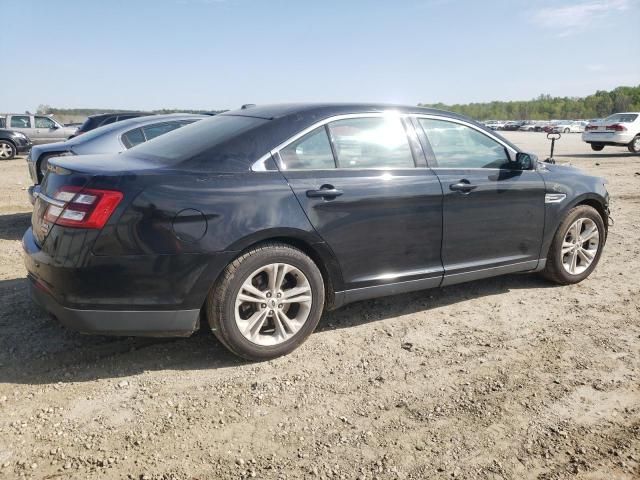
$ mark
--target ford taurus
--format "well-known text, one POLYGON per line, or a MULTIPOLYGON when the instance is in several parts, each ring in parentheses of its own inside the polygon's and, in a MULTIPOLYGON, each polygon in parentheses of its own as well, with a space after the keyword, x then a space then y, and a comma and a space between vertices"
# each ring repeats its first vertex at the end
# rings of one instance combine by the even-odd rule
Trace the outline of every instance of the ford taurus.
POLYGON ((590 176, 574 168, 540 162, 488 128, 460 115, 425 108, 376 105, 303 104, 266 106, 228 112, 176 130, 120 154, 56 158, 50 161, 23 244, 32 297, 63 324, 85 333, 168 336, 190 336, 204 319, 223 344, 236 354, 256 361, 290 353, 313 332, 323 312, 350 302, 518 272, 539 272, 550 281, 565 285, 582 281, 596 268, 606 240, 608 224, 608 196, 603 179, 590 176))

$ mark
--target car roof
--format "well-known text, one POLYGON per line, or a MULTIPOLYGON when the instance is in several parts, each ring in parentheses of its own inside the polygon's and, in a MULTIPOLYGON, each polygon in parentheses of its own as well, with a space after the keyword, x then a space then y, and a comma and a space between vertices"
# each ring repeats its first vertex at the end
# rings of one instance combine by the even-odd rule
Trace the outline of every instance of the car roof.
POLYGON ((143 112, 139 111, 118 111, 120 112, 100 113, 96 114, 88 115, 88 118, 94 118, 105 117, 122 115, 129 114, 141 114, 152 115, 152 113, 143 112))
POLYGON ((455 118, 470 120, 469 118, 451 112, 425 107, 378 103, 286 103, 282 104, 276 104, 260 105, 249 108, 233 110, 219 114, 228 115, 252 117, 270 120, 278 119, 294 115, 312 118, 325 118, 345 114, 374 113, 389 111, 394 111, 407 114, 427 114, 444 115, 455 118))

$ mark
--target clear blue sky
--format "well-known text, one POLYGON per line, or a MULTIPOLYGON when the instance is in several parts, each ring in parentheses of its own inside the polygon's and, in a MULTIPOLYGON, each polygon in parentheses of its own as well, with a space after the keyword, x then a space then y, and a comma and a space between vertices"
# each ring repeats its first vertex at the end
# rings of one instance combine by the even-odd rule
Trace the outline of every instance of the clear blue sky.
POLYGON ((0 39, 0 56, 3 66, 0 81, 0 112, 34 110, 40 103, 61 107, 92 107, 138 109, 173 108, 234 108, 241 104, 293 101, 379 101, 411 104, 436 102, 455 103, 475 101, 530 99, 542 93, 580 97, 601 89, 640 84, 640 0, 323 0, 0 0, 3 17, 0 39))

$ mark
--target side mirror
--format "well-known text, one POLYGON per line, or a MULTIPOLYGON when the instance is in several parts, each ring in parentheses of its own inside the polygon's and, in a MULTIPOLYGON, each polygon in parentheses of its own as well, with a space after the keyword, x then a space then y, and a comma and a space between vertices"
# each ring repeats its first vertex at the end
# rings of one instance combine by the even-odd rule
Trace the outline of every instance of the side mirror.
POLYGON ((59 125, 55 124, 52 125, 54 126, 50 127, 52 130, 56 130, 60 128, 59 125))
POLYGON ((534 170, 536 166, 538 160, 536 155, 530 153, 518 152, 515 159, 513 167, 518 170, 534 170))

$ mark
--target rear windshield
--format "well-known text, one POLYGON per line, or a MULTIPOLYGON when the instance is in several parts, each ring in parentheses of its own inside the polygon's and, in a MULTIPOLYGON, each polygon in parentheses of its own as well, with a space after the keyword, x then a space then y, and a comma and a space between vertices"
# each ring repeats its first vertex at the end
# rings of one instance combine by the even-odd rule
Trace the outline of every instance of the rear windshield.
POLYGON ((612 122, 629 123, 633 122, 637 119, 638 115, 639 114, 613 114, 605 119, 606 122, 612 122))
POLYGON ((91 129, 96 122, 96 118, 88 117, 82 124, 80 128, 81 131, 85 131, 91 129))
POLYGON ((228 141, 257 126, 269 121, 254 117, 223 115, 219 115, 208 119, 202 120, 160 136, 148 142, 141 144, 130 149, 127 153, 162 164, 170 165, 205 153, 211 149, 228 141))

